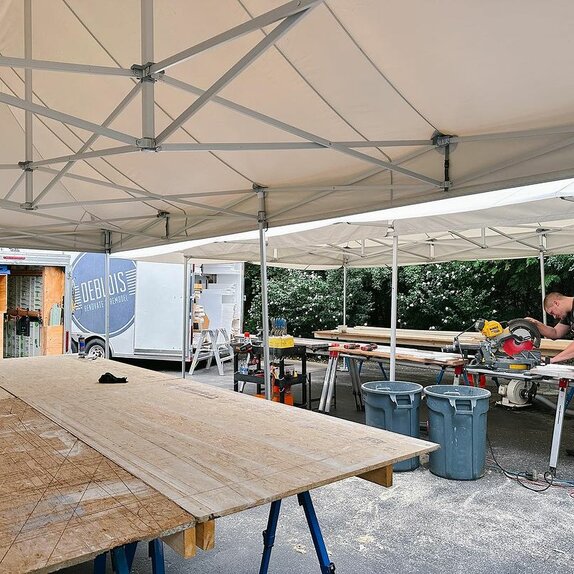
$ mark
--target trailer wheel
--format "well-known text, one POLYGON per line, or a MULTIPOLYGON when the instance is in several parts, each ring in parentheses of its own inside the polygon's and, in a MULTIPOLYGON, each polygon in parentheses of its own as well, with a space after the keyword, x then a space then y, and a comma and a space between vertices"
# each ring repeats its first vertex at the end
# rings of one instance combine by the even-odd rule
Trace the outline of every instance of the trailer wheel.
MULTIPOLYGON (((105 342, 100 339, 93 339, 87 342, 85 352, 87 357, 100 358, 105 358, 105 342)), ((111 351, 110 354, 111 357, 111 351)))

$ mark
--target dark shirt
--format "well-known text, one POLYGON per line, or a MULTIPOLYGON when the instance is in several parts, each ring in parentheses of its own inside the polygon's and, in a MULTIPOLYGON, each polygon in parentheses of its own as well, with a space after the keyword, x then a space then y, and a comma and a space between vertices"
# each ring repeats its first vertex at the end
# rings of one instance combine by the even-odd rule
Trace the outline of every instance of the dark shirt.
POLYGON ((564 318, 559 321, 560 324, 568 325, 570 328, 570 332, 574 331, 574 309, 573 307, 564 318))

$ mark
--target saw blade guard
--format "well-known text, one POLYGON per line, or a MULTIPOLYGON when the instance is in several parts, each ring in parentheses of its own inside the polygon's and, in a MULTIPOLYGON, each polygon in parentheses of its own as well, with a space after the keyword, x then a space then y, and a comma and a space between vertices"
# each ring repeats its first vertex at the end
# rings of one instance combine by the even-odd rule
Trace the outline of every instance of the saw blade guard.
POLYGON ((507 338, 502 342, 500 347, 507 356, 514 357, 523 352, 532 351, 540 346, 541 338, 540 332, 534 323, 524 319, 515 319, 508 322, 507 330, 511 336, 507 338))

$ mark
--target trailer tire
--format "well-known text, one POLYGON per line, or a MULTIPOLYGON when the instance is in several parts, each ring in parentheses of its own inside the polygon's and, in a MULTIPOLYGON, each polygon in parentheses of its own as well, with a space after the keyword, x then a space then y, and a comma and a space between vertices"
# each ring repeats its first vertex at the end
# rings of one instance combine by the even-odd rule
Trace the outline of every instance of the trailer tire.
MULTIPOLYGON (((105 358, 105 342, 101 339, 96 338, 91 340, 86 343, 85 353, 87 357, 101 358, 105 358)), ((110 352, 110 358, 111 356, 111 350, 110 352)))

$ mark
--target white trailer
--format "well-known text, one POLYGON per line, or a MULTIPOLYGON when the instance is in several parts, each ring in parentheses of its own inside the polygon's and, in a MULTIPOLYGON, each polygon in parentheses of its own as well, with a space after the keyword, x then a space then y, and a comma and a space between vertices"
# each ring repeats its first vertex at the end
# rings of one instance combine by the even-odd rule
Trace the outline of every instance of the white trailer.
MULTIPOLYGON (((183 265, 135 261, 111 258, 109 282, 110 312, 109 317, 110 351, 111 357, 173 360, 181 361, 183 332, 183 265)), ((190 304, 190 326, 186 360, 190 361, 194 339, 197 340, 197 331, 208 324, 210 329, 223 328, 229 333, 240 331, 243 320, 243 264, 236 263, 189 266, 190 304)), ((105 303, 104 262, 106 257, 102 254, 83 253, 77 255, 72 261, 72 284, 74 305, 72 316, 72 339, 75 345, 80 334, 86 338, 86 354, 103 356, 105 352, 105 303)))

